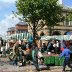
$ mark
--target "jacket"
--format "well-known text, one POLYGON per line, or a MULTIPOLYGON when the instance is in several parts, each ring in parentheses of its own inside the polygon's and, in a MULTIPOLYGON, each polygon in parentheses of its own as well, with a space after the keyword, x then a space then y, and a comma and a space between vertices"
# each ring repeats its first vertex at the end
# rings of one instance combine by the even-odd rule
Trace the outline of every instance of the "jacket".
POLYGON ((71 51, 67 48, 65 49, 64 49, 60 55, 60 59, 62 57, 68 58, 69 60, 70 56, 71 52, 72 53, 72 51, 71 51))

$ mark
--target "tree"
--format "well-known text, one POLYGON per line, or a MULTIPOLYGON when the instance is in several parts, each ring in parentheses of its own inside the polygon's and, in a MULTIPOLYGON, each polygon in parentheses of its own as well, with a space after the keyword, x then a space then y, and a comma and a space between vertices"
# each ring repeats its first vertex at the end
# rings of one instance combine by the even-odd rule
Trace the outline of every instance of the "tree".
POLYGON ((67 22, 72 21, 72 11, 71 11, 67 14, 66 19, 67 22))
POLYGON ((72 19, 72 8, 66 7, 67 8, 63 8, 64 21, 67 23, 65 24, 66 26, 71 25, 72 19))
MULTIPOLYGON (((25 19, 27 21, 33 32, 34 44, 35 42, 35 40, 37 31, 39 31, 44 25, 43 21, 39 12, 41 9, 39 7, 39 2, 40 4, 39 0, 20 0, 16 1, 16 6, 18 10, 18 14, 22 14, 23 15, 23 19, 25 19)), ((40 1, 41 1, 42 0, 40 0, 40 1)))
POLYGON ((59 22, 62 21, 62 14, 61 16, 62 7, 60 7, 57 3, 58 0, 20 0, 16 1, 16 6, 18 10, 18 14, 22 14, 23 15, 23 19, 25 19, 31 27, 31 28, 33 32, 34 43, 35 43, 36 33, 36 32, 44 27, 44 25, 45 25, 49 26, 47 27, 51 29, 51 27, 55 25, 59 22))
POLYGON ((60 21, 61 23, 64 19, 64 16, 62 14, 62 8, 63 10, 62 6, 58 5, 57 2, 59 0, 45 0, 48 2, 45 2, 45 5, 42 10, 44 10, 42 12, 44 13, 41 15, 45 16, 43 17, 43 21, 44 19, 47 26, 48 26, 50 35, 52 34, 52 29, 54 26, 59 24, 60 21))

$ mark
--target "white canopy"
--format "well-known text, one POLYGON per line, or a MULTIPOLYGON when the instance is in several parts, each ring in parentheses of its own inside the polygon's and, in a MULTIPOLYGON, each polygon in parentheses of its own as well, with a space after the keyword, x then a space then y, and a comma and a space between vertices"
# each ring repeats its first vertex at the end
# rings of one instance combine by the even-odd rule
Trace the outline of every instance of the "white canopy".
POLYGON ((57 36, 43 36, 42 35, 41 40, 48 40, 52 39, 63 40, 72 40, 72 35, 57 35, 59 36, 55 35, 57 36))

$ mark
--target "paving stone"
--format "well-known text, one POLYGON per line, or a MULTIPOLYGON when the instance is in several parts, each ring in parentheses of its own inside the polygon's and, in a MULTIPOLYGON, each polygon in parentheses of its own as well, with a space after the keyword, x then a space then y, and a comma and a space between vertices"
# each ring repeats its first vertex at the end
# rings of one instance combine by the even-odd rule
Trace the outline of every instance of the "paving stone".
MULTIPOLYGON (((8 58, 0 58, 0 72, 62 72, 62 66, 52 66, 51 65, 50 70, 46 70, 38 71, 34 69, 36 68, 32 65, 29 65, 21 67, 17 67, 10 64, 10 62, 8 58)), ((68 70, 68 72, 70 72, 70 68, 67 67, 66 70, 68 70)))

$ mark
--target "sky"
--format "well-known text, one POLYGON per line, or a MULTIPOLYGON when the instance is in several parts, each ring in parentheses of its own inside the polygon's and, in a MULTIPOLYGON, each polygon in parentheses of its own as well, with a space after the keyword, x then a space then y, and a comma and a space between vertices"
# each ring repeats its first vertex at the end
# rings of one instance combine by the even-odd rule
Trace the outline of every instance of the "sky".
MULTIPOLYGON (((15 1, 17 0, 0 0, 0 35, 5 35, 7 30, 8 30, 9 27, 14 27, 16 23, 17 24, 19 22, 18 18, 17 18, 13 15, 12 11, 17 11, 16 7, 15 6, 15 1)), ((65 6, 72 7, 72 0, 63 0, 63 3, 65 6)))

